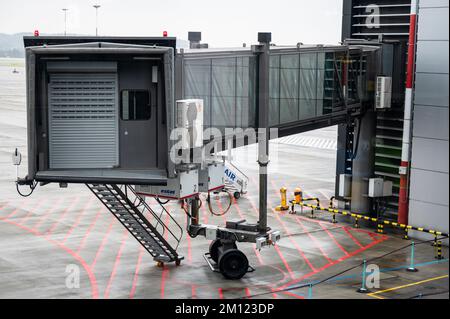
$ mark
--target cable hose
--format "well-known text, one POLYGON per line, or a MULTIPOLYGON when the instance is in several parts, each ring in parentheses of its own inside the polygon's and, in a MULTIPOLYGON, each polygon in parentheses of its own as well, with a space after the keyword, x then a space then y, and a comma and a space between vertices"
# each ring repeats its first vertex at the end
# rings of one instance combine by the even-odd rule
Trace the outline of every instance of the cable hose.
POLYGON ((222 216, 226 214, 230 209, 232 204, 233 199, 232 194, 226 191, 222 190, 222 192, 224 192, 228 195, 229 199, 229 203, 228 206, 223 212, 219 213, 214 212, 213 208, 212 207, 210 198, 210 194, 208 191, 207 203, 208 201, 208 207, 212 215, 217 216, 222 216))
POLYGON ((37 185, 37 182, 32 185, 29 185, 30 189, 30 192, 28 194, 24 194, 20 191, 19 186, 19 185, 16 181, 16 189, 19 195, 23 197, 27 197, 31 196, 35 189, 37 185))

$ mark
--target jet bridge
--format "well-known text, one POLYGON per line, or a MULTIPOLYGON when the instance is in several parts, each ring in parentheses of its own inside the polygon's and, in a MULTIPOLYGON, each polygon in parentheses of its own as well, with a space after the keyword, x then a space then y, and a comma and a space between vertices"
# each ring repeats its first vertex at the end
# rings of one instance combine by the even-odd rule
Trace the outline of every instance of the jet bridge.
MULTIPOLYGON (((256 243, 258 248, 274 244, 280 239, 280 233, 267 225, 267 176, 263 169, 269 164, 268 141, 260 132, 270 128, 278 130, 278 137, 340 123, 349 123, 373 106, 375 81, 377 73, 377 47, 356 45, 324 46, 297 45, 284 47, 270 45, 271 33, 259 33, 257 45, 235 49, 212 49, 176 50, 174 38, 25 37, 27 71, 28 175, 23 179, 18 178, 16 186, 29 185, 32 192, 37 185, 56 182, 63 186, 69 183, 84 183, 107 208, 159 263, 168 262, 180 263, 183 258, 175 251, 183 237, 183 228, 164 207, 162 199, 182 201, 187 217, 187 233, 192 237, 203 236, 212 241, 207 259, 211 267, 231 279, 238 279, 253 269, 244 254, 237 249, 236 242, 256 243), (199 224, 199 192, 209 192, 224 189, 222 161, 203 158, 200 162, 188 162, 194 151, 218 153, 217 148, 205 150, 212 137, 202 133, 209 127, 224 133, 221 142, 236 148, 236 136, 226 129, 255 129, 257 140, 246 139, 245 143, 258 143, 260 173, 259 220, 252 225, 244 220, 228 221, 224 227, 199 224), (188 129, 190 139, 181 143, 172 138, 172 132, 181 128, 188 129), (162 210, 159 214, 144 200, 148 194, 156 199, 162 210), (187 151, 188 161, 174 162, 172 155, 187 151), (163 222, 162 215, 174 222, 170 228, 163 222), (153 216, 152 222, 144 214, 153 216)), ((16 152, 13 157, 15 165, 20 164, 20 155, 16 152)))

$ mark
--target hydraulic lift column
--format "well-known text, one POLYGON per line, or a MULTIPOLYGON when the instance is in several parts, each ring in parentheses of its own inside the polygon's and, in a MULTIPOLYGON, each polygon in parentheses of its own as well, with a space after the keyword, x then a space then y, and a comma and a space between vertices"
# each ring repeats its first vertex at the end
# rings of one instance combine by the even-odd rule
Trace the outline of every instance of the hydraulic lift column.
POLYGON ((269 138, 268 125, 269 103, 269 70, 271 33, 258 33, 258 39, 259 43, 258 50, 259 53, 258 58, 258 139, 258 153, 259 175, 259 216, 258 231, 261 233, 266 233, 267 229, 267 182, 268 178, 267 173, 267 168, 269 161, 268 155, 269 153, 269 138))

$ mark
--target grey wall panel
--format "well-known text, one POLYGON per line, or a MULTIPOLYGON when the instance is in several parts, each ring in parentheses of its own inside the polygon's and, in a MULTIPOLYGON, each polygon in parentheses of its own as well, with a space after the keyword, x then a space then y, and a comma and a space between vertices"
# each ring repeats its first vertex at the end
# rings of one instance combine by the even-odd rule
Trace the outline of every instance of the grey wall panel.
POLYGON ((448 140, 441 140, 422 138, 414 137, 412 143, 416 150, 421 150, 412 153, 412 159, 411 164, 412 168, 422 169, 427 170, 439 172, 449 172, 449 144, 448 140))
POLYGON ((419 4, 419 8, 423 8, 438 7, 448 7, 449 5, 449 1, 447 0, 420 0, 419 4))
POLYGON ((437 107, 429 106, 415 105, 414 112, 414 118, 418 120, 414 120, 413 132, 413 136, 417 137, 432 138, 444 140, 448 141, 449 137, 449 107, 437 107))
MULTIPOLYGON (((410 216, 409 223, 411 225, 436 230, 443 232, 449 232, 449 217, 448 206, 445 206, 411 200, 410 203, 410 209, 415 213, 410 216)), ((411 232, 410 235, 416 238, 419 238, 425 240, 429 240, 433 238, 426 234, 417 232, 411 232)))
POLYGON ((449 74, 431 74, 419 73, 416 74, 415 93, 415 104, 427 105, 442 106, 449 106, 449 92, 448 88, 449 84, 449 74))
POLYGON ((418 21, 418 40, 449 40, 449 22, 448 18, 449 12, 448 6, 447 8, 425 8, 420 10, 418 21))
MULTIPOLYGON (((410 198, 413 200, 429 203, 433 203, 441 205, 449 205, 449 174, 422 170, 413 168, 411 171, 410 198)), ((411 217, 416 212, 412 211, 411 217)))
POLYGON ((416 71, 420 73, 424 72, 427 73, 449 73, 449 45, 448 41, 419 41, 417 45, 417 53, 416 62, 417 64, 416 71))

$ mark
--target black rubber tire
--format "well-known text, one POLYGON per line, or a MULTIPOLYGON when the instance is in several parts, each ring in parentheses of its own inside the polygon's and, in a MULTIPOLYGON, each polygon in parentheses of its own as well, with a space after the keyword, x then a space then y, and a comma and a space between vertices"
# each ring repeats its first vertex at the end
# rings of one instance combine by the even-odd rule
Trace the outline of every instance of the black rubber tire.
MULTIPOLYGON (((217 264, 220 256, 220 252, 219 248, 222 247, 222 243, 221 243, 220 239, 215 239, 210 243, 209 250, 210 256, 212 260, 217 264)), ((237 246, 235 242, 233 244, 233 248, 237 250, 237 246)))
POLYGON ((223 276, 228 279, 235 280, 241 279, 248 271, 249 263, 247 258, 244 253, 237 249, 231 249, 226 251, 220 256, 218 264, 219 264, 219 269, 223 276))
POLYGON ((216 263, 218 262, 219 256, 219 249, 222 245, 220 239, 215 239, 210 243, 209 250, 210 256, 212 260, 216 263))
POLYGON ((236 200, 240 198, 241 194, 240 192, 234 192, 234 194, 233 195, 236 200))

